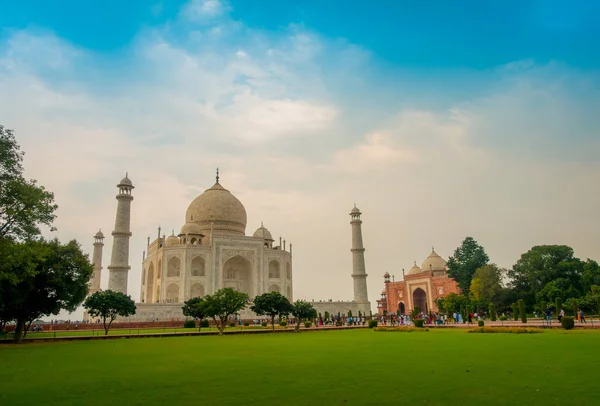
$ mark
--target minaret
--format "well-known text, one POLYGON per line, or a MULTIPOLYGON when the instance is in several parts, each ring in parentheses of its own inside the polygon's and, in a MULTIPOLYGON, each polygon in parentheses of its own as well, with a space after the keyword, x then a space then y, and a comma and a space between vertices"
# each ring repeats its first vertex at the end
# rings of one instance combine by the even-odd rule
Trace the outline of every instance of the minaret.
POLYGON ((111 256, 111 262, 108 267, 109 273, 109 280, 108 289, 127 294, 127 286, 128 272, 130 268, 129 263, 129 240, 132 234, 130 231, 130 220, 131 202, 133 199, 131 192, 134 187, 126 173, 126 177, 122 179, 118 185, 119 193, 116 197, 118 204, 114 231, 112 232, 113 240, 113 244, 111 256))
POLYGON ((93 274, 90 283, 89 290, 89 294, 92 294, 100 290, 101 277, 102 265, 102 255, 104 243, 103 242, 104 236, 100 229, 94 236, 93 263, 93 274))
POLYGON ((362 222, 360 219, 361 213, 355 204, 350 213, 351 217, 352 235, 352 246, 351 250, 353 258, 353 267, 352 276, 354 283, 354 301, 361 303, 368 303, 368 297, 366 280, 367 276, 366 272, 364 256, 364 251, 361 226, 362 222))

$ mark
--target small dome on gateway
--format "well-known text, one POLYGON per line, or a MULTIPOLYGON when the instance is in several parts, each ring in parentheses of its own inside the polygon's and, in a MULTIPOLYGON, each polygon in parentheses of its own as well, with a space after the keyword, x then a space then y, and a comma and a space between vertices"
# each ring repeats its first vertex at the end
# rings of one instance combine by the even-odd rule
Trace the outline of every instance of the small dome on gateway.
POLYGON ((385 278, 389 278, 390 276, 391 275, 387 272, 385 272, 384 277, 385 278))
POLYGON ((263 238, 264 240, 273 241, 272 235, 267 228, 264 227, 262 223, 261 222, 261 226, 254 232, 253 236, 256 237, 263 238))
POLYGON ((95 235, 94 237, 98 239, 102 239, 104 238, 104 234, 103 234, 100 229, 95 235))
POLYGON ((415 260, 413 267, 409 270, 407 274, 410 275, 416 274, 422 272, 422 270, 416 263, 416 261, 415 260))

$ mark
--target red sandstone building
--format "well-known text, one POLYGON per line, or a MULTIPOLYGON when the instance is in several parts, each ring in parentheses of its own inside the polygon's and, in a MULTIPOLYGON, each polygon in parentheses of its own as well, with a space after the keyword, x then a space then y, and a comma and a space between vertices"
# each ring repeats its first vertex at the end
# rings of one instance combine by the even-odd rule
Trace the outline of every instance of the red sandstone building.
POLYGON ((425 260, 420 268, 415 264, 406 274, 403 268, 403 281, 390 281, 390 274, 386 272, 384 276, 385 288, 382 292, 381 299, 377 300, 378 314, 396 313, 399 309, 401 314, 408 314, 416 307, 425 312, 438 310, 434 300, 450 293, 460 293, 456 281, 447 275, 446 261, 435 252, 432 247, 432 252, 425 260))

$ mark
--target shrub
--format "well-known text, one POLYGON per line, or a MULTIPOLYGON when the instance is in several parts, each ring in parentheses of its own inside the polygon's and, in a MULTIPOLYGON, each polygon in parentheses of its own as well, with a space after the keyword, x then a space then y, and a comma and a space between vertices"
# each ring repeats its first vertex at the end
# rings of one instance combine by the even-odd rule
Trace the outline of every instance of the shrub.
POLYGON ((484 327, 484 322, 483 320, 479 320, 478 322, 478 326, 480 327, 484 327))
POLYGON ((534 328, 512 327, 479 327, 472 329, 468 330, 467 333, 506 333, 523 334, 542 333, 544 329, 538 328, 534 328))
POLYGON ((246 321, 247 322, 245 322, 242 324, 246 327, 250 326, 250 323, 246 321))
POLYGON ((562 308, 563 307, 562 300, 560 297, 556 297, 555 302, 555 309, 557 317, 559 315, 562 308))
POLYGON ((283 327, 287 326, 287 322, 285 321, 281 321, 278 323, 280 324, 278 325, 283 327))
POLYGON ((569 330, 573 329, 575 324, 574 322, 574 318, 573 317, 565 316, 561 318, 561 324, 564 329, 569 330))
POLYGON ((235 327, 235 323, 233 322, 231 322, 227 325, 229 325, 229 327, 235 327))
POLYGON ((184 328, 195 328, 196 326, 196 324, 194 320, 186 320, 184 324, 184 328))
POLYGON ((262 327, 267 327, 267 324, 269 324, 265 321, 264 321, 261 323, 262 327))
POLYGON ((513 303, 512 306, 513 319, 514 321, 518 321, 518 308, 516 303, 513 303))
POLYGON ((310 328, 312 324, 310 321, 305 321, 304 324, 305 328, 310 328))
POLYGON ((338 321, 334 324, 339 327, 343 325, 344 324, 340 321, 338 321))
POLYGON ((504 315, 500 316, 499 315, 499 320, 503 321, 507 321, 508 319, 508 317, 504 315))
POLYGON ((497 317, 495 309, 495 305, 492 303, 490 303, 489 308, 490 315, 491 321, 496 321, 497 319, 497 317))
POLYGON ((200 323, 200 327, 207 328, 209 327, 209 321, 207 320, 201 320, 200 323))
POLYGON ((414 322, 415 327, 419 328, 423 328, 424 326, 424 320, 422 319, 415 319, 414 322))
POLYGON ((372 329, 372 328, 377 327, 378 324, 377 320, 369 320, 369 322, 368 327, 372 329))
POLYGON ((373 328, 373 331, 382 332, 426 332, 430 330, 427 328, 417 328, 408 326, 396 327, 386 327, 380 326, 382 327, 377 327, 373 328))
POLYGON ((525 305, 523 299, 519 299, 518 301, 519 313, 522 323, 527 323, 527 317, 525 311, 525 305))

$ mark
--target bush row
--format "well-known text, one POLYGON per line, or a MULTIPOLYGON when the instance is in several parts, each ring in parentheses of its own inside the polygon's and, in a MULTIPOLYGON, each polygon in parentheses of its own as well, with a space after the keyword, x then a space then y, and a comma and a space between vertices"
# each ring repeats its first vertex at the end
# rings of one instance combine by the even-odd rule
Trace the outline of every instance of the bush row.
POLYGON ((373 331, 382 332, 426 332, 430 330, 427 328, 420 328, 408 326, 402 326, 400 327, 377 327, 373 328, 373 331))
POLYGON ((476 327, 478 328, 471 329, 466 332, 471 333, 508 333, 521 334, 542 333, 544 330, 540 328, 533 328, 511 327, 476 327))

